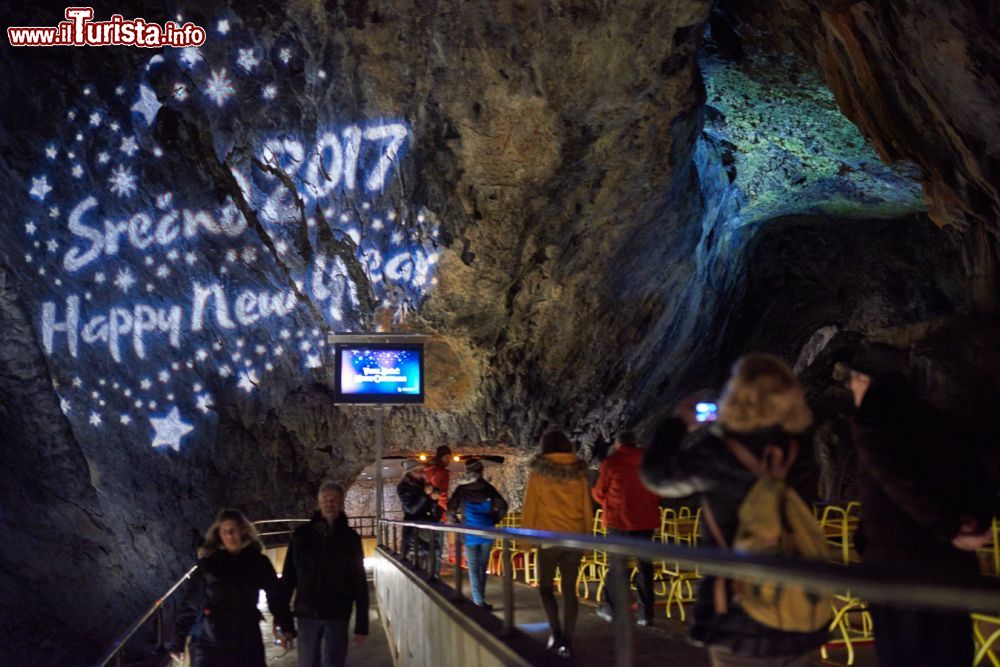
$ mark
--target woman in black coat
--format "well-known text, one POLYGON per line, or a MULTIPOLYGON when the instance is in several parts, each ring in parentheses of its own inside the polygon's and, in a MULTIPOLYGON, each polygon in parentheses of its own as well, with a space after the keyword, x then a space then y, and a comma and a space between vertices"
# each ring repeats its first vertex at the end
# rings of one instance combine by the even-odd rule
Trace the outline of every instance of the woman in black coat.
POLYGON ((186 638, 190 633, 191 667, 262 667, 266 665, 263 641, 259 626, 262 617, 256 606, 260 589, 266 590, 269 607, 278 627, 293 628, 293 620, 271 562, 262 552, 262 547, 254 527, 240 511, 228 509, 222 511, 207 532, 204 544, 199 550, 198 567, 192 577, 174 624, 174 631, 166 646, 175 660, 182 661, 186 638))
MULTIPOLYGON (((719 407, 719 421, 709 428, 696 429, 695 418, 682 408, 677 416, 661 424, 640 468, 645 485, 660 496, 676 498, 699 494, 703 509, 702 518, 704 524, 707 506, 726 543, 720 546, 710 530, 703 531, 715 547, 730 548, 737 530, 739 508, 757 477, 737 459, 727 441, 735 441, 760 460, 766 447, 777 447, 786 457, 795 456, 785 481, 809 504, 816 498, 817 480, 810 441, 804 434, 813 419, 798 380, 786 363, 773 355, 753 354, 737 360, 719 407)), ((749 617, 732 599, 732 587, 727 584, 725 611, 717 610, 714 596, 715 577, 703 577, 694 609, 690 637, 696 643, 707 646, 713 667, 744 665, 789 667, 808 664, 809 656, 828 636, 826 626, 815 632, 789 632, 768 627, 749 617)))

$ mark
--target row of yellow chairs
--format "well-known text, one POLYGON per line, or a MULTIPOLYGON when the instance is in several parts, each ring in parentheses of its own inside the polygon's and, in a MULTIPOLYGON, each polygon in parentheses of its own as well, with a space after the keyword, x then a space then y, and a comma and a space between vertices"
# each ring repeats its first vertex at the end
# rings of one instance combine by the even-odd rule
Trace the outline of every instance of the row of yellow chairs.
MULTIPOLYGON (((867 604, 847 591, 834 597, 834 616, 829 628, 834 637, 822 648, 822 656, 826 660, 828 646, 843 646, 847 652, 847 665, 853 665, 855 658, 855 645, 860 642, 871 642, 874 638, 874 628, 867 604)), ((816 516, 831 548, 830 561, 846 566, 861 562, 853 540, 860 523, 860 503, 852 501, 847 503, 828 503, 815 506, 816 516)), ((696 594, 694 584, 701 576, 698 570, 684 570, 676 563, 654 561, 654 580, 657 594, 666 598, 666 615, 672 619, 675 607, 682 621, 686 620, 685 604, 693 602, 696 594)), ((663 543, 698 545, 701 530, 701 509, 682 508, 660 508, 661 524, 653 539, 663 543)), ((975 666, 990 664, 994 667, 1000 667, 1000 662, 995 645, 1000 645, 1000 615, 973 614, 974 639, 976 643, 975 666)), ((595 601, 600 602, 603 596, 608 565, 607 551, 595 549, 584 554, 576 578, 577 592, 584 597, 589 597, 592 584, 596 584, 595 601)), ((515 578, 520 572, 527 584, 538 584, 536 549, 510 541, 515 578)), ((993 541, 979 552, 984 573, 1000 577, 1000 522, 995 517, 992 523, 993 541)), ((490 553, 490 571, 496 574, 502 574, 501 545, 497 544, 490 553)), ((607 535, 602 510, 598 509, 595 514, 593 534, 599 536, 607 535)), ((509 512, 499 525, 503 527, 520 527, 520 513, 509 512)), ((630 580, 638 570, 632 561, 630 580)), ((561 589, 561 573, 556 582, 561 589)))

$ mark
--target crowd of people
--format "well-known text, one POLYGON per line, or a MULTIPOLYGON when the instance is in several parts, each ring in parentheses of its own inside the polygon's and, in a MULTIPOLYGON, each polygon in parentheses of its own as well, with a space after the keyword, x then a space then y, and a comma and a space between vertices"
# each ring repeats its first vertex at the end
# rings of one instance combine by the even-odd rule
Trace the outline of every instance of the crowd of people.
MULTIPOLYGON (((818 479, 810 437, 813 417, 798 379, 786 362, 767 354, 750 354, 738 360, 719 400, 717 421, 705 422, 697 416, 694 397, 680 401, 643 447, 633 431, 620 431, 592 486, 588 479, 588 465, 564 431, 550 430, 539 439, 539 453, 530 460, 521 513, 521 528, 564 533, 592 534, 595 504, 600 505, 609 534, 649 540, 660 526, 661 498, 699 497, 708 546, 808 558, 817 534, 810 508, 817 495, 818 479)), ((866 568, 897 574, 943 572, 974 578, 979 570, 975 550, 989 541, 988 527, 997 507, 996 489, 977 461, 972 442, 953 421, 917 398, 904 376, 899 351, 871 343, 858 349, 847 363, 856 411, 851 422, 859 460, 858 491, 864 514, 857 540, 866 568)), ((344 488, 325 481, 318 492, 316 515, 294 533, 280 579, 264 555, 252 524, 239 512, 225 509, 208 531, 169 646, 179 660, 189 634, 193 665, 264 665, 257 592, 265 590, 279 642, 290 648, 297 640, 300 666, 345 665, 351 613, 355 614, 354 643, 362 643, 368 632, 368 594, 360 539, 343 514, 344 488)), ((769 589, 704 575, 692 611, 689 639, 706 648, 712 666, 783 667, 806 665, 828 636, 829 604, 814 596, 776 587, 769 589)), ((508 502, 485 477, 481 459, 465 459, 465 476, 449 494, 451 449, 442 445, 429 464, 404 460, 397 493, 406 521, 436 523, 445 520, 471 528, 491 529, 508 513, 508 502)), ((877 658, 883 666, 971 665, 973 646, 969 615, 872 604, 877 658)), ((583 554, 577 549, 539 545, 537 556, 538 593, 550 628, 549 651, 570 658, 579 610, 575 585, 563 581, 561 615, 555 589, 556 570, 575 578, 583 554)), ((464 544, 473 603, 486 609, 486 574, 492 538, 466 534, 464 544)), ((406 561, 430 560, 432 579, 439 576, 443 533, 405 528, 402 555, 406 561)), ((653 565, 641 558, 635 563, 639 626, 654 624, 653 565)), ((596 613, 606 621, 630 612, 631 600, 619 600, 611 591, 596 613)))

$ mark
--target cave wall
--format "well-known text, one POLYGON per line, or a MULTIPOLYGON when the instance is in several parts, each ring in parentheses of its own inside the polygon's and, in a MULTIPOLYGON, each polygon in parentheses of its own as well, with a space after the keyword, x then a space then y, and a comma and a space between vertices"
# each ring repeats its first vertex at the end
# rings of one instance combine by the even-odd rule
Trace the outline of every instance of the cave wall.
MULTIPOLYGON (((625 426, 648 429, 684 392, 720 384, 733 360, 747 349, 769 349, 799 362, 814 398, 828 400, 836 423, 843 393, 831 380, 830 341, 875 336, 909 346, 921 384, 950 407, 968 410, 970 389, 985 403, 1000 396, 1000 364, 992 351, 997 281, 995 125, 995 37, 981 29, 993 9, 972 1, 949 4, 826 1, 546 3, 429 3, 330 0, 247 7, 212 1, 166 9, 156 2, 133 3, 127 12, 159 22, 178 17, 205 27, 209 38, 199 49, 3 49, 0 273, 0 404, 5 438, 2 523, 12 546, 0 555, 1 628, 14 637, 32 629, 49 664, 75 664, 94 655, 189 564, 200 533, 220 506, 236 505, 255 517, 305 515, 323 477, 352 482, 373 457, 374 422, 369 411, 333 405, 326 331, 378 329, 430 333, 428 404, 390 410, 385 419, 386 450, 403 454, 448 443, 481 452, 509 451, 511 464, 499 480, 516 508, 526 459, 545 428, 566 427, 586 451, 625 426), (76 348, 70 346, 71 312, 78 312, 76 348)), ((841 425, 828 428, 826 494, 850 488, 848 444, 836 439, 841 425)), ((6 25, 53 25, 64 7, 46 3, 6 8, 6 25)), ((97 5, 99 18, 123 8, 97 5)))

